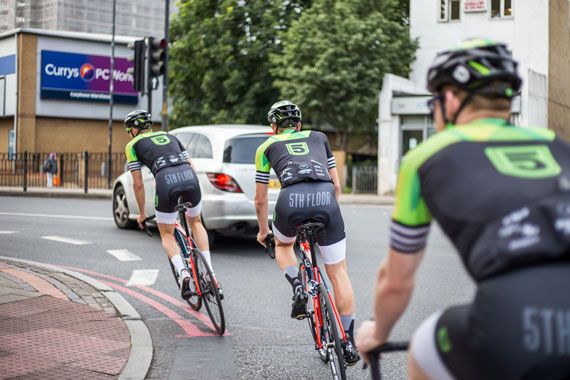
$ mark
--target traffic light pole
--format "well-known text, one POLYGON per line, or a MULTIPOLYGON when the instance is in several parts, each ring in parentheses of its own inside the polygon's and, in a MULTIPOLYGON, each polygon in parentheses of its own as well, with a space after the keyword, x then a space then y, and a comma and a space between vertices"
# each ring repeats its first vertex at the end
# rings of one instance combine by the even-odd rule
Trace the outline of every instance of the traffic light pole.
POLYGON ((161 130, 166 131, 168 130, 168 115, 167 100, 168 94, 167 90, 168 78, 168 52, 169 30, 169 10, 170 0, 165 0, 165 38, 167 42, 164 52, 165 55, 164 60, 164 66, 163 85, 162 104, 162 108, 161 112, 162 118, 161 130))
MULTIPOLYGON (((152 116, 152 99, 153 87, 152 78, 150 67, 149 67, 147 71, 147 102, 148 100, 147 106, 147 110, 152 116)), ((147 65, 151 65, 150 52, 151 54, 151 46, 153 42, 153 38, 149 37, 148 39, 147 37, 147 57, 149 57, 149 59, 147 59, 147 65)))

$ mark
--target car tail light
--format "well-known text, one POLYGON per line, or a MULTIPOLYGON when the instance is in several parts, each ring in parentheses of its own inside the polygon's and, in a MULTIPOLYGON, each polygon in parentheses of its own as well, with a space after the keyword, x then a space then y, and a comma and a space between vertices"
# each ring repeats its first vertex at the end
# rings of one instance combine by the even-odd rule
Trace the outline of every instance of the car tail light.
POLYGON ((235 180, 229 175, 222 173, 207 173, 207 176, 210 182, 217 188, 223 191, 231 192, 236 193, 242 193, 241 189, 235 180))

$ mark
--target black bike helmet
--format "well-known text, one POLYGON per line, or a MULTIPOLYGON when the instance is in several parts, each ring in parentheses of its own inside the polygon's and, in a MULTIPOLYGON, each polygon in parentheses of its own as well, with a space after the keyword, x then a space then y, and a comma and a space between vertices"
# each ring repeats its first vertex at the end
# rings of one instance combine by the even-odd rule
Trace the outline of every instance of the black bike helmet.
POLYGON ((124 124, 126 131, 129 132, 134 128, 136 128, 140 130, 144 130, 149 128, 152 124, 151 114, 144 110, 136 110, 131 112, 125 117, 124 124))
POLYGON ((267 119, 271 124, 275 123, 280 127, 285 121, 290 120, 296 123, 301 121, 302 119, 301 111, 297 105, 288 100, 284 100, 276 102, 272 105, 267 115, 267 119))
POLYGON ((433 93, 438 93, 444 85, 454 85, 468 92, 476 92, 481 95, 493 97, 512 98, 520 89, 522 81, 517 71, 518 64, 512 57, 505 44, 488 39, 472 39, 464 41, 458 48, 439 52, 428 70, 427 81, 428 90, 433 93))

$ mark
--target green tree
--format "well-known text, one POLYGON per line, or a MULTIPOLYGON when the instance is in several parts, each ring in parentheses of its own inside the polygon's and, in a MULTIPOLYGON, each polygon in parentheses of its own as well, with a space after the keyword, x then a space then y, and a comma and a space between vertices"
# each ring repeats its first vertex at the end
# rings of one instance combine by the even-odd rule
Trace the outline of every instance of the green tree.
POLYGON ((377 1, 367 0, 323 0, 314 3, 312 7, 303 13, 282 35, 284 49, 282 54, 272 54, 271 59, 273 65, 271 72, 276 78, 275 84, 283 96, 300 104, 304 113, 314 125, 330 125, 340 132, 344 150, 348 145, 348 133, 373 130, 377 116, 378 93, 385 73, 407 76, 417 48, 417 41, 411 40, 407 26, 403 25, 398 16, 398 1, 388 0, 377 1))
POLYGON ((299 0, 188 0, 180 4, 179 12, 171 23, 171 47, 169 51, 169 73, 170 93, 173 103, 172 121, 174 126, 209 123, 266 123, 265 115, 270 105, 278 99, 279 93, 273 84, 273 79, 269 71, 269 53, 279 54, 282 49, 279 33, 287 28, 291 20, 299 17, 302 11, 310 5, 311 1, 299 0))

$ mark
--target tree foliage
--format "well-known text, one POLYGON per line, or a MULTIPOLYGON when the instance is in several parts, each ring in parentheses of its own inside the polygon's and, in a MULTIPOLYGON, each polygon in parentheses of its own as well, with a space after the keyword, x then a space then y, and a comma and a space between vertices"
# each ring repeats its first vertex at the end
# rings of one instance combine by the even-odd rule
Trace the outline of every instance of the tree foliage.
POLYGON ((280 54, 282 48, 278 34, 287 28, 291 20, 299 17, 303 10, 310 6, 311 0, 189 0, 180 4, 179 13, 173 20, 171 28, 171 47, 169 51, 169 81, 173 104, 172 120, 175 126, 208 123, 266 123, 265 117, 268 107, 279 98, 279 91, 273 86, 274 81, 269 71, 269 54, 280 54))
POLYGON ((331 125, 343 134, 343 144, 346 149, 348 133, 361 131, 373 128, 377 114, 378 93, 385 73, 408 76, 418 43, 410 39, 408 29, 400 19, 401 11, 396 0, 356 0, 346 1, 322 0, 315 3, 307 10, 282 33, 283 53, 271 55, 271 72, 276 79, 275 84, 283 96, 300 104, 305 115, 316 125, 331 125))

